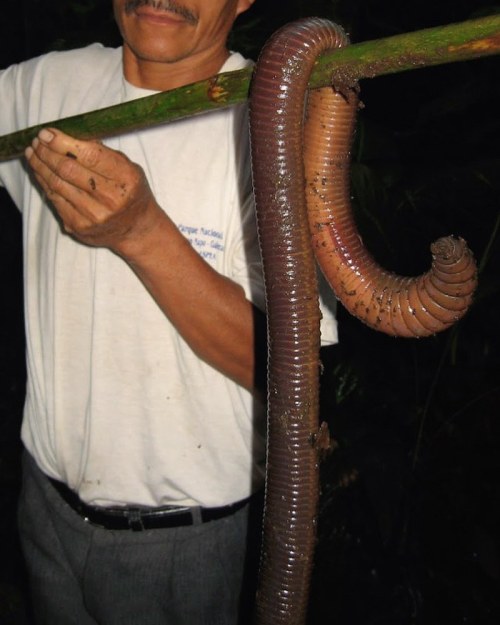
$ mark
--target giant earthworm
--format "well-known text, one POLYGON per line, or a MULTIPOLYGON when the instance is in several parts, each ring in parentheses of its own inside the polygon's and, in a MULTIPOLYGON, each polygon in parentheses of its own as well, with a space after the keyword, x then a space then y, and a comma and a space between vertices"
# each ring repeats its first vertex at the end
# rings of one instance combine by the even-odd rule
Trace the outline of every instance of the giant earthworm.
POLYGON ((263 260, 268 320, 269 358, 268 383, 268 447, 263 541, 256 616, 259 625, 299 625, 305 622, 314 549, 318 494, 318 409, 320 317, 314 254, 337 296, 351 312, 376 329, 400 336, 423 336, 446 328, 467 311, 476 282, 476 268, 471 254, 462 239, 443 238, 432 245, 434 263, 430 271, 419 278, 402 278, 380 268, 363 246, 351 214, 349 180, 350 152, 357 105, 356 87, 340 84, 307 93, 308 78, 318 54, 349 43, 342 29, 325 20, 312 18, 289 24, 277 32, 263 48, 253 76, 250 101, 250 120, 253 172, 259 234, 263 260))

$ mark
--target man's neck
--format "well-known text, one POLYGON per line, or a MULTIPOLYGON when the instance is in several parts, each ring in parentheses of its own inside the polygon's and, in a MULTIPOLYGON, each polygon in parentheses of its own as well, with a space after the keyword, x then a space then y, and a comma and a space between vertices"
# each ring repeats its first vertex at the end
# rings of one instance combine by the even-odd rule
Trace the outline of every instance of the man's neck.
POLYGON ((191 58, 169 63, 138 59, 125 44, 123 50, 123 59, 124 75, 127 81, 137 87, 158 91, 166 91, 195 82, 203 80, 217 74, 230 54, 227 49, 221 50, 216 54, 200 56, 199 60, 191 58))

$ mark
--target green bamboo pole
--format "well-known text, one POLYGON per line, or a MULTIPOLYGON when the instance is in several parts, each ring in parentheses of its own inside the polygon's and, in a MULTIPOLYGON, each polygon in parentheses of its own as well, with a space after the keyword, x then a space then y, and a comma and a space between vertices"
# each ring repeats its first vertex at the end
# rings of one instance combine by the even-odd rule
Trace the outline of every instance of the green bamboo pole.
MULTIPOLYGON (((309 82, 309 88, 316 88, 333 83, 339 87, 352 85, 361 79, 441 64, 474 59, 500 53, 500 14, 478 19, 351 45, 324 55, 319 59, 309 82)), ((35 126, 0 137, 0 161, 7 160, 20 156, 42 127, 55 127, 75 137, 83 139, 97 139, 132 131, 180 119, 243 102, 248 98, 252 69, 248 68, 233 72, 223 73, 208 79, 176 89, 118 105, 35 126)))

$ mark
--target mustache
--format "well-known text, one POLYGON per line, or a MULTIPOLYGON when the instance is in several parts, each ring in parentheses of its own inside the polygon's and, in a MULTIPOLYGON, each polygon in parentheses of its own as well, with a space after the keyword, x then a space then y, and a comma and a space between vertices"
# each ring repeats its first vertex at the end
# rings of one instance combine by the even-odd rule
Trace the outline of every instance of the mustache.
POLYGON ((198 21, 197 15, 175 0, 126 0, 124 6, 124 10, 127 15, 133 12, 138 8, 144 6, 149 6, 155 9, 171 12, 184 18, 190 24, 195 25, 198 21))

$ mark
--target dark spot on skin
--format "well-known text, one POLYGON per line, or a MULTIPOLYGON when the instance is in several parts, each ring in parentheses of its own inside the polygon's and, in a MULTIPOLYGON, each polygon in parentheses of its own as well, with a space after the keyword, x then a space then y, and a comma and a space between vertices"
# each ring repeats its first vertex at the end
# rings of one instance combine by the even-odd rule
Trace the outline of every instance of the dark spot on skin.
POLYGON ((67 157, 72 159, 77 160, 77 155, 69 151, 65 153, 67 157))
POLYGON ((96 183, 94 179, 94 178, 91 177, 89 180, 89 184, 92 190, 95 191, 96 189, 96 183))

